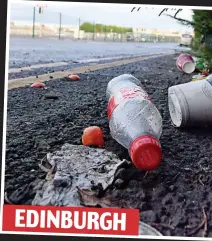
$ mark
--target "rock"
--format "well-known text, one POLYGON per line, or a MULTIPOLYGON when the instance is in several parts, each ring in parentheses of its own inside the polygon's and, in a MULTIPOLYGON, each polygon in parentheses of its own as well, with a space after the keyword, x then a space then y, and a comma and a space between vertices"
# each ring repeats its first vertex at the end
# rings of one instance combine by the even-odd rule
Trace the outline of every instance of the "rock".
POLYGON ((125 185, 124 181, 120 179, 117 179, 114 184, 115 187, 119 189, 123 188, 125 185))
POLYGON ((169 188, 170 191, 172 192, 176 190, 178 188, 174 185, 170 185, 169 188))
POLYGON ((170 193, 169 193, 166 195, 165 196, 162 200, 162 204, 165 205, 174 203, 173 202, 172 197, 170 193))
POLYGON ((157 221, 157 217, 156 213, 152 210, 142 211, 141 209, 140 218, 142 220, 143 220, 148 223, 156 223, 157 221))
POLYGON ((55 93, 52 92, 52 93, 45 94, 44 98, 47 99, 54 99, 55 100, 59 98, 59 96, 55 93))

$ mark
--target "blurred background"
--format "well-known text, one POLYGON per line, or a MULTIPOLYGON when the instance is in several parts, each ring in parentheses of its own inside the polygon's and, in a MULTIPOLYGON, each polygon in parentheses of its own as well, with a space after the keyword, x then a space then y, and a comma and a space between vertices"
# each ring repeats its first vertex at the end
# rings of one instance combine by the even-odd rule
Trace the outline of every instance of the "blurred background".
POLYGON ((191 30, 183 28, 171 19, 163 16, 159 17, 158 15, 162 8, 154 9, 147 9, 143 8, 139 11, 131 12, 132 7, 126 6, 119 9, 119 7, 113 7, 107 5, 101 4, 101 10, 98 9, 98 6, 85 6, 83 11, 79 3, 70 7, 63 6, 51 5, 51 2, 47 4, 34 2, 33 4, 28 2, 20 1, 22 3, 11 3, 10 34, 12 36, 22 36, 34 38, 48 38, 61 39, 82 40, 101 41, 124 42, 151 42, 178 43, 182 34, 185 33, 193 34, 191 30))

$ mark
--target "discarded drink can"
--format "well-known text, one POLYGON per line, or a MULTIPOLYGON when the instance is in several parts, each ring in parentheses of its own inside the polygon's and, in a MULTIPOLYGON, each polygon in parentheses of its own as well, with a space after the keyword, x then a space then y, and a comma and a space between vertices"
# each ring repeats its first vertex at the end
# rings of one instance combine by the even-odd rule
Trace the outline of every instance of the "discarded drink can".
POLYGON ((177 67, 179 70, 189 74, 193 72, 194 72, 195 68, 195 63, 192 57, 188 54, 182 54, 177 58, 176 63, 177 67))
POLYGON ((176 127, 190 126, 201 125, 205 125, 212 124, 212 79, 210 76, 204 80, 186 83, 170 87, 168 90, 168 101, 170 116, 173 123, 176 127))

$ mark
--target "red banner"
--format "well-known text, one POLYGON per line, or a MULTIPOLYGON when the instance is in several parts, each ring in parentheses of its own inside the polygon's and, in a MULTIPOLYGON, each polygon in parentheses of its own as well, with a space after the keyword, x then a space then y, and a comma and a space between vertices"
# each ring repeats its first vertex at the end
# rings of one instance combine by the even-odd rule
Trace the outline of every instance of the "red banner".
POLYGON ((67 207, 38 206, 12 205, 4 205, 3 210, 3 223, 2 227, 3 231, 28 232, 64 233, 81 234, 94 234, 117 235, 139 235, 139 211, 135 209, 100 208, 67 207))

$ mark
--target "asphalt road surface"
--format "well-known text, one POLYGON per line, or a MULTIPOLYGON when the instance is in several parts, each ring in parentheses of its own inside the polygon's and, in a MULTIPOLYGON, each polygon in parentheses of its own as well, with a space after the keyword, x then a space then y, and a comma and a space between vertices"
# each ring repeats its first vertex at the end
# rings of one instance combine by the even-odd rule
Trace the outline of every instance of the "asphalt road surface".
MULTIPOLYGON (((167 102, 167 91, 169 86, 190 82, 192 76, 179 71, 176 67, 176 55, 162 56, 144 61, 87 72, 80 75, 81 81, 77 82, 67 81, 63 78, 52 81, 47 81, 47 90, 30 88, 28 86, 8 90, 7 128, 7 136, 5 178, 5 190, 10 201, 15 204, 30 204, 35 194, 33 187, 38 179, 43 180, 46 175, 38 166, 39 161, 45 157, 46 153, 59 150, 63 144, 68 143, 75 145, 80 145, 83 131, 86 127, 96 125, 102 127, 105 143, 105 149, 114 153, 121 159, 131 160, 128 151, 111 138, 106 112, 107 104, 105 92, 108 81, 112 78, 124 73, 132 74, 140 80, 161 114, 163 121, 163 132, 160 140, 163 151, 163 159, 160 166, 152 172, 146 173, 135 169, 133 165, 121 171, 119 178, 124 181, 124 186, 114 186, 105 193, 118 200, 124 201, 126 207, 140 209, 140 220, 156 228, 165 236, 212 237, 212 200, 211 189, 212 177, 211 173, 212 139, 212 128, 198 128, 176 129, 171 123, 167 102), (58 99, 49 99, 44 97, 52 93, 57 95, 58 99)), ((37 40, 20 38, 12 38, 10 42, 10 67, 18 68, 29 65, 53 62, 88 60, 92 58, 140 56, 163 53, 171 53, 181 49, 175 44, 139 43, 112 43, 88 42, 65 40, 53 40, 41 39, 37 40)), ((13 78, 44 73, 48 69, 44 66, 42 70, 23 71, 13 74, 13 78)), ((71 66, 61 66, 63 70, 71 66)))
POLYGON ((114 153, 122 160, 126 159, 131 162, 128 151, 111 138, 107 115, 107 100, 105 94, 107 84, 111 79, 124 73, 132 74, 139 79, 163 118, 163 132, 160 139, 163 152, 163 159, 160 166, 155 170, 147 173, 138 170, 132 165, 121 170, 118 175, 119 182, 108 190, 105 196, 109 195, 116 200, 123 202, 123 206, 129 208, 135 208, 140 210, 140 220, 154 227, 165 236, 208 237, 212 237, 212 194, 211 190, 212 182, 211 167, 212 145, 212 128, 175 128, 171 122, 168 106, 168 87, 191 81, 192 76, 179 71, 176 66, 176 58, 179 54, 175 54, 119 66, 91 71, 80 74, 80 81, 67 81, 63 78, 46 82, 47 89, 38 89, 27 86, 13 89, 8 91, 6 161, 5 166, 5 189, 8 198, 13 204, 30 205, 35 195, 35 186, 38 181, 43 181, 47 174, 38 167, 39 162, 49 153, 60 150, 65 143, 81 146, 83 130, 89 126, 99 126, 103 132, 105 143, 105 149, 114 153), (54 99, 45 98, 50 95, 58 97, 54 99))
POLYGON ((93 58, 118 57, 131 57, 164 53, 173 53, 177 50, 181 49, 177 43, 142 43, 122 42, 124 43, 116 42, 104 42, 82 41, 63 40, 51 39, 37 39, 18 37, 10 37, 9 56, 9 68, 15 68, 33 65, 37 64, 59 62, 79 61, 88 60, 93 58))

